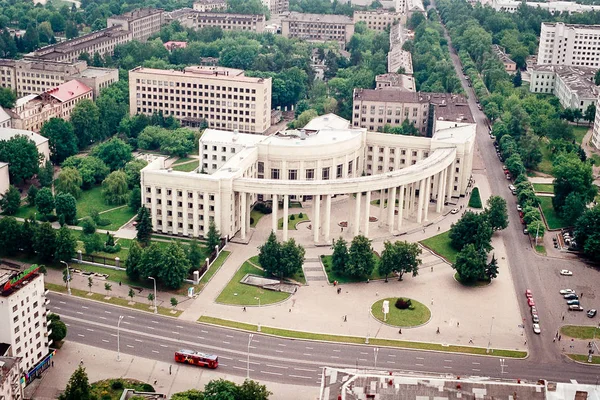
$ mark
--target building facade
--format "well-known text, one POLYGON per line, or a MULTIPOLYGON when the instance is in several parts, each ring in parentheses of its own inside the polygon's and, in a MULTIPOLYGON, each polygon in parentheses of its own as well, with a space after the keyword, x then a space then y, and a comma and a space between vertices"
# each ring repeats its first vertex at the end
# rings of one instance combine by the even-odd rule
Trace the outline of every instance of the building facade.
POLYGON ((262 0, 263 5, 268 8, 271 14, 281 14, 289 11, 289 0, 262 0))
POLYGON ((250 31, 258 33, 262 33, 265 28, 265 23, 266 19, 264 15, 235 14, 227 13, 200 12, 189 9, 187 10, 178 10, 181 12, 171 13, 171 18, 180 22, 184 27, 196 30, 208 27, 218 27, 226 31, 239 30, 250 31))
POLYGON ((152 8, 141 8, 119 15, 113 16, 107 19, 107 27, 120 26, 123 30, 131 32, 132 40, 145 41, 154 34, 159 32, 163 24, 163 10, 152 8))
POLYGON ((244 71, 220 67, 194 66, 185 68, 181 71, 163 70, 139 67, 129 71, 130 113, 151 115, 155 112, 162 112, 164 116, 172 116, 181 122, 183 126, 199 127, 205 120, 211 128, 230 130, 238 129, 242 133, 264 133, 271 125, 271 78, 263 78, 245 77, 244 71))
POLYGON ((20 372, 20 359, 17 357, 9 357, 0 355, 0 399, 13 400, 23 400, 23 392, 20 380, 21 373, 20 372))
MULTIPOLYGON (((158 158, 141 171, 142 204, 151 211, 153 227, 158 232, 187 236, 206 236, 210 222, 214 222, 222 235, 230 237, 238 234, 243 241, 249 232, 251 205, 258 200, 270 200, 274 205, 282 201, 284 222, 289 217, 288 203, 292 199, 313 203, 311 221, 314 243, 330 243, 331 233, 339 231, 331 222, 331 203, 334 196, 348 195, 353 213, 347 225, 356 234, 369 235, 371 198, 387 199, 387 203, 400 205, 384 209, 384 200, 378 208, 379 223, 392 233, 398 233, 407 217, 420 224, 428 220, 430 212, 443 212, 445 202, 454 197, 464 195, 470 179, 475 135, 475 124, 439 121, 433 138, 414 137, 367 132, 365 128, 350 128, 350 122, 331 114, 314 119, 302 130, 283 131, 271 136, 256 136, 233 132, 206 130, 200 141, 200 164, 198 170, 188 173, 165 169, 165 158, 158 158)), ((278 207, 273 206, 273 230, 277 233, 278 207)), ((287 224, 283 224, 283 240, 287 240, 287 224)))
POLYGON ((494 44, 492 47, 493 52, 495 53, 503 64, 505 69, 507 73, 512 73, 516 72, 517 68, 516 62, 513 61, 506 53, 504 49, 498 45, 494 44))
POLYGON ((533 2, 523 2, 512 0, 494 0, 487 3, 497 11, 502 11, 510 13, 516 12, 518 8, 522 3, 529 7, 542 9, 548 11, 552 14, 568 13, 568 14, 588 12, 598 11, 600 10, 600 6, 596 5, 580 4, 574 2, 568 1, 533 2))
POLYGON ((46 320, 47 312, 46 305, 50 302, 46 297, 47 292, 44 286, 43 274, 39 272, 39 268, 34 265, 25 270, 1 266, 0 271, 0 318, 3 322, 0 326, 0 342, 10 345, 9 356, 20 358, 20 367, 25 373, 25 378, 32 377, 42 368, 50 353, 50 345, 48 324, 46 320))
POLYGON ((354 33, 354 21, 349 17, 341 15, 308 14, 304 13, 291 12, 290 14, 282 18, 282 36, 289 38, 297 38, 312 42, 319 42, 334 41, 339 43, 341 47, 345 47, 346 43, 348 43, 354 33))
POLYGON ((223 10, 227 9, 227 2, 224 0, 200 0, 193 3, 193 10, 201 12, 207 12, 223 10))
POLYGON ((353 20, 355 24, 359 22, 365 22, 369 29, 382 32, 388 27, 398 22, 401 18, 401 14, 393 11, 382 9, 379 9, 371 11, 366 11, 356 10, 353 15, 353 20))
MULTIPOLYGON (((600 112, 596 112, 594 122, 592 135, 591 140, 592 145, 598 149, 600 149, 600 112)), ((596 102, 596 110, 600 110, 600 100, 599 98, 596 102)))
POLYGON ((416 85, 414 77, 405 74, 389 73, 384 74, 380 74, 375 77, 376 85, 376 89, 392 88, 396 88, 400 90, 412 92, 416 92, 416 85))
POLYGON ((544 64, 590 67, 596 68, 600 67, 600 25, 585 25, 565 24, 561 22, 553 23, 542 22, 537 60, 539 65, 546 65, 544 64))
POLYGON ((557 97, 564 108, 569 108, 578 109, 584 114, 589 105, 595 104, 597 98, 600 93, 599 87, 594 84, 594 76, 597 70, 593 68, 577 67, 557 65, 538 65, 529 69, 530 75, 530 91, 534 93, 548 93, 553 94, 557 97))

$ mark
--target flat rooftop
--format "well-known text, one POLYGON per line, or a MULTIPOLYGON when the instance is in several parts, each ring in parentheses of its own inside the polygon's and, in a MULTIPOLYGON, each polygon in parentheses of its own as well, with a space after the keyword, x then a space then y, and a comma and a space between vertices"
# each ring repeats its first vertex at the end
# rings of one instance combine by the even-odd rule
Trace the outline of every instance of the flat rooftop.
POLYGON ((50 60, 58 58, 64 54, 82 49, 87 48, 97 43, 99 43, 129 35, 129 31, 122 30, 120 26, 115 26, 78 37, 74 39, 38 49, 29 55, 37 59, 50 60))
POLYGON ((567 28, 579 29, 583 29, 600 30, 600 25, 595 25, 573 24, 567 24, 560 22, 542 22, 542 26, 555 27, 559 25, 563 25, 567 28))
POLYGON ((8 140, 18 135, 23 135, 34 141, 37 146, 48 141, 48 139, 34 132, 27 130, 16 129, 6 128, 0 128, 0 140, 8 140))
POLYGON ((92 67, 88 67, 87 69, 77 74, 73 75, 73 77, 92 78, 93 78, 104 76, 112 73, 117 70, 116 69, 106 68, 92 67))
POLYGON ((136 73, 152 75, 157 75, 177 77, 195 78, 202 79, 214 79, 232 81, 237 81, 251 83, 261 83, 265 81, 265 78, 246 77, 243 70, 211 66, 190 66, 192 67, 187 67, 182 70, 164 70, 151 68, 137 67, 130 71, 130 73, 136 73))
POLYGON ((337 23, 352 24, 354 23, 352 18, 343 15, 325 14, 313 14, 305 13, 291 12, 290 14, 282 18, 282 21, 314 22, 329 23, 337 23))
POLYGON ((558 76, 571 91, 576 92, 580 98, 588 98, 597 97, 600 92, 600 88, 594 84, 594 77, 597 70, 594 68, 573 66, 557 65, 536 65, 531 68, 531 72, 544 72, 553 73, 558 76))
POLYGON ((354 100, 368 101, 385 102, 419 103, 424 101, 423 96, 417 92, 409 92, 403 91, 393 88, 385 88, 383 89, 355 89, 353 96, 354 100))
POLYGON ((118 15, 112 16, 108 19, 122 20, 126 20, 131 21, 137 19, 142 18, 153 15, 162 13, 163 11, 162 9, 150 8, 141 8, 137 9, 118 15))

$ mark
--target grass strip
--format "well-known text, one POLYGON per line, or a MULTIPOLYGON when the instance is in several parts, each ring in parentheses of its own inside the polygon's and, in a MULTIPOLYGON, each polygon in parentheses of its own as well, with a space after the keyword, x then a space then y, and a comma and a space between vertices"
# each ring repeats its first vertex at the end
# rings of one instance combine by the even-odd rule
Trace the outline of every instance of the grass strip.
MULTIPOLYGON (((375 346, 383 346, 412 349, 429 350, 458 353, 483 355, 487 355, 486 348, 448 345, 444 346, 440 344, 403 341, 387 339, 369 338, 369 344, 375 346)), ((361 337, 334 335, 295 331, 265 326, 261 326, 261 332, 267 334, 288 338, 315 340, 334 342, 358 344, 365 344, 365 338, 361 337)), ((257 332, 257 326, 252 324, 243 323, 207 316, 203 316, 198 319, 198 322, 234 328, 253 332, 257 332)), ((528 354, 522 351, 495 349, 491 349, 490 354, 498 357, 525 358, 528 354)))
MULTIPOLYGON (((301 222, 308 221, 309 221, 308 215, 306 213, 302 213, 302 217, 300 217, 300 214, 292 214, 288 216, 288 230, 296 230, 297 228, 297 224, 301 222), (293 217, 295 219, 292 219, 292 215, 293 217)), ((278 223, 278 229, 282 230, 283 228, 283 218, 279 218, 278 223)))
POLYGON ((595 326, 585 326, 569 325, 565 325, 560 328, 561 334, 568 337, 579 339, 592 339, 597 336, 600 337, 600 329, 595 326))
POLYGON ((277 303, 290 297, 290 294, 285 292, 278 292, 261 288, 256 286, 248 285, 240 282, 246 274, 252 274, 260 276, 264 276, 264 271, 254 266, 246 261, 242 265, 231 279, 227 285, 216 299, 216 303, 245 306, 258 306, 260 301, 261 306, 277 303))
POLYGON ((451 241, 449 237, 450 231, 447 231, 419 242, 424 246, 435 252, 437 254, 444 258, 452 264, 456 263, 456 259, 458 252, 451 245, 451 241))
POLYGON ((552 203, 552 197, 542 196, 537 196, 540 202, 540 205, 549 229, 559 229, 567 226, 567 224, 562 220, 555 210, 552 203))
POLYGON ((552 184, 532 183, 535 192, 539 192, 554 193, 554 185, 552 184))
POLYGON ((595 364, 600 364, 600 356, 592 356, 592 362, 590 363, 588 361, 588 357, 587 355, 575 354, 567 354, 568 357, 575 361, 582 362, 582 363, 595 364))
MULTIPOLYGON (((95 293, 89 294, 89 292, 73 288, 71 290, 72 295, 79 297, 93 300, 134 309, 151 313, 153 313, 153 309, 147 304, 136 302, 133 305, 129 304, 129 300, 116 297, 111 297, 110 299, 106 299, 104 294, 95 293)), ((183 311, 175 309, 176 313, 171 313, 172 309, 158 306, 158 313, 167 316, 179 317, 183 311)), ((49 283, 45 283, 46 289, 56 292, 63 293, 67 293, 67 288, 61 285, 49 283)))
POLYGON ((390 298, 382 299, 374 303, 371 307, 371 312, 374 317, 383 322, 384 322, 384 314, 382 308, 383 301, 388 300, 390 304, 389 311, 385 323, 391 325, 399 327, 410 327, 422 325, 430 319, 431 315, 430 310, 423 304, 411 298, 411 307, 406 309, 400 309, 395 306, 395 302, 399 298, 395 298, 390 298))

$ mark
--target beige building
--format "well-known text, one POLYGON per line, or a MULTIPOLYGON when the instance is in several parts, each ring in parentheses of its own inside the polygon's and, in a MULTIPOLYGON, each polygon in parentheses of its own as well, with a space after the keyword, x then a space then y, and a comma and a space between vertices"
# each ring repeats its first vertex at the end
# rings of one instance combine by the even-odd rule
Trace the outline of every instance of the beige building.
POLYGON ((600 68, 600 25, 565 24, 561 22, 552 23, 548 22, 542 22, 541 28, 537 61, 539 65, 549 64, 556 65, 566 65, 587 67, 600 68))
POLYGON ((353 18, 355 24, 359 22, 365 22, 368 28, 372 30, 380 31, 385 31, 386 28, 400 21, 401 17, 401 14, 396 12, 384 9, 379 9, 371 11, 362 11, 358 10, 354 11, 353 18))
POLYGON ((227 7, 227 2, 224 0, 199 0, 193 3, 193 10, 201 12, 208 12, 212 11, 225 10, 227 7))
POLYGON ((163 10, 152 8, 141 8, 119 15, 111 17, 107 19, 107 27, 120 26, 123 30, 132 32, 132 40, 145 41, 152 35, 159 32, 163 24, 163 10))
POLYGON ((181 122, 183 126, 197 127, 205 120, 211 128, 227 130, 237 130, 248 133, 264 133, 271 125, 271 78, 262 78, 246 77, 242 70, 219 67, 193 66, 180 71, 155 69, 139 67, 129 71, 130 111, 132 115, 141 113, 149 115, 155 112, 162 112, 164 116, 172 116, 181 122))
POLYGON ((98 97, 103 89, 111 85, 119 80, 119 73, 118 69, 104 68, 90 67, 85 70, 77 74, 72 75, 68 78, 74 79, 84 84, 92 89, 94 100, 98 97))
POLYGON ((289 0, 262 0, 263 5, 264 5, 268 8, 272 15, 273 14, 281 14, 289 11, 289 0))
POLYGON ((4 195, 8 189, 10 185, 9 170, 9 164, 4 162, 0 162, 0 194, 4 195))
POLYGON ((561 105, 565 108, 574 108, 579 110, 584 114, 589 104, 595 104, 597 98, 600 93, 600 88, 596 86, 593 79, 597 70, 593 68, 578 67, 559 65, 537 65, 529 68, 530 78, 530 83, 529 88, 532 93, 543 93, 554 94, 559 100, 561 105))
POLYGON ((516 62, 511 59, 510 58, 506 53, 504 49, 500 46, 495 44, 491 46, 494 53, 495 53, 503 64, 505 69, 507 73, 512 73, 516 72, 517 68, 516 62))
POLYGON ((184 27, 196 30, 208 27, 218 27, 226 31, 236 30, 253 31, 251 32, 261 33, 264 31, 266 19, 264 15, 233 14, 227 13, 200 12, 188 9, 186 10, 179 10, 170 14, 171 20, 178 20, 184 27))
POLYGON ((303 13, 291 12, 290 14, 282 18, 282 36, 289 38, 297 38, 309 41, 316 42, 335 41, 339 43, 342 48, 349 42, 354 32, 354 21, 349 17, 341 15, 307 14, 303 13))
POLYGON ((26 130, 17 129, 9 128, 0 129, 0 141, 9 140, 14 137, 18 135, 25 136, 35 143, 38 151, 43 157, 40 161, 40 165, 43 166, 48 159, 49 161, 50 153, 48 139, 41 135, 32 131, 26 130))
POLYGON ((387 73, 375 76, 376 85, 376 89, 392 88, 396 88, 400 90, 411 92, 416 92, 416 85, 414 77, 405 74, 391 73, 387 73))
MULTIPOLYGON (((20 380, 21 375, 20 364, 20 359, 17 357, 8 357, 2 355, 2 344, 0 344, 0 399, 21 400, 23 399, 23 389, 20 380)), ((8 347, 6 353, 11 349, 8 347)))

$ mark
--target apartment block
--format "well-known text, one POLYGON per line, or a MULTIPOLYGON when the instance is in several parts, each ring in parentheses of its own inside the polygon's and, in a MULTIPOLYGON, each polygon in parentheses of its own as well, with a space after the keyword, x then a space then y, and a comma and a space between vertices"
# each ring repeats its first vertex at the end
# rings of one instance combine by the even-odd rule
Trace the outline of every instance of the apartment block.
POLYGON ((212 11, 225 10, 227 7, 227 2, 224 0, 200 0, 193 3, 193 10, 201 12, 208 12, 212 11))
POLYGON ((264 5, 268 8, 272 15, 273 14, 281 14, 289 11, 289 0, 262 0, 263 5, 264 5))
POLYGON ((2 265, 0 269, 0 320, 4 322, 0 326, 0 342, 6 347, 8 346, 7 356, 20 358, 20 364, 26 383, 36 377, 49 365, 51 356, 48 324, 46 319, 47 313, 46 305, 50 302, 46 297, 47 292, 44 286, 44 278, 36 264, 24 269, 2 265))
POLYGON ((97 98, 103 89, 111 85, 119 80, 119 73, 118 69, 105 68, 89 67, 82 72, 69 76, 68 78, 76 80, 84 84, 92 89, 94 99, 97 98))
POLYGON ((23 400, 23 389, 20 380, 21 373, 20 372, 20 359, 17 357, 7 357, 1 355, 10 350, 6 344, 0 344, 0 399, 23 400))
POLYGON ((308 14, 303 13, 291 12, 290 14, 282 18, 282 36, 289 38, 297 38, 309 41, 316 42, 337 41, 342 48, 349 42, 354 32, 354 21, 349 17, 341 15, 308 14))
POLYGON ((251 32, 262 33, 265 28, 265 23, 266 19, 264 15, 233 14, 227 13, 223 13, 201 12, 190 9, 175 10, 168 16, 168 20, 178 20, 184 27, 196 30, 208 27, 218 27, 226 31, 236 30, 253 31, 251 32))
POLYGON ((141 8, 119 15, 113 16, 107 19, 107 27, 120 26, 123 30, 132 32, 132 40, 145 41, 154 34, 159 32, 163 24, 163 10, 152 8, 141 8))
POLYGON ((553 23, 542 22, 537 60, 539 65, 549 64, 556 65, 568 65, 575 66, 592 67, 596 68, 600 67, 600 25, 591 25, 565 24, 561 22, 553 23))
POLYGON ((594 84, 594 76, 597 70, 593 68, 553 65, 537 65, 529 69, 530 75, 530 91, 534 93, 546 93, 553 94, 557 97, 564 108, 578 108, 583 114, 590 104, 595 104, 597 98, 600 93, 600 88, 594 84))
POLYGON ((198 127, 206 120, 209 127, 226 130, 237 130, 247 133, 264 133, 271 125, 271 78, 262 78, 246 77, 242 70, 219 67, 201 66, 192 66, 179 70, 163 70, 139 67, 129 71, 130 111, 132 115, 142 113, 148 115, 161 111, 166 116, 172 116, 181 122, 183 126, 198 127))
MULTIPOLYGON (((512 13, 516 12, 518 8, 522 3, 529 7, 546 10, 553 14, 567 13, 568 14, 588 12, 598 11, 600 10, 600 6, 587 4, 579 4, 575 2, 567 1, 534 2, 524 2, 513 0, 494 0, 487 3, 497 11, 512 13)), ((481 0, 482 5, 485 3, 481 0)))
POLYGON ((353 15, 353 20, 355 24, 359 22, 365 22, 368 28, 372 30, 380 31, 385 31, 386 28, 400 21, 401 17, 399 13, 393 11, 382 9, 378 9, 373 11, 355 11, 353 15))

